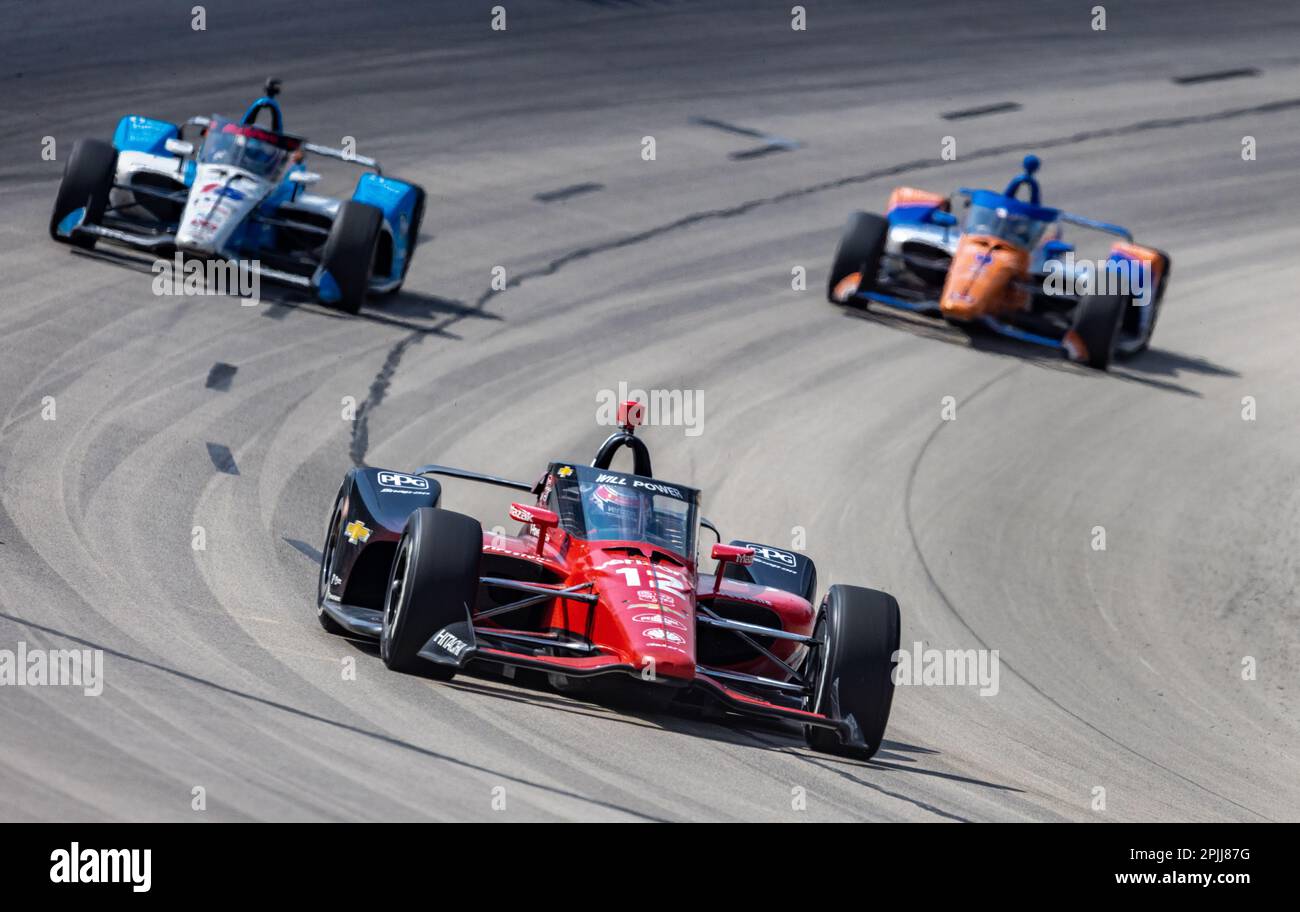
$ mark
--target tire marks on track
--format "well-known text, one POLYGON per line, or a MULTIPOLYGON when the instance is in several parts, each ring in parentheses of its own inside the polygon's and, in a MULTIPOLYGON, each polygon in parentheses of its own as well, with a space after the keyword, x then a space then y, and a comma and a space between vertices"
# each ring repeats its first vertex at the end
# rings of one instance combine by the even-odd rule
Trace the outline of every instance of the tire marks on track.
MULTIPOLYGON (((910 467, 904 495, 904 517, 909 538, 926 580, 946 609, 972 637, 981 649, 991 652, 991 647, 964 616, 936 578, 917 536, 913 515, 913 496, 921 462, 948 423, 940 420, 927 437, 918 451, 910 467)), ((1031 691, 1067 716, 1073 719, 1111 744, 1189 785, 1239 809, 1266 821, 1275 822, 1265 814, 1238 802, 1169 767, 1123 742, 1064 705, 1043 690, 1006 660, 1001 658, 1000 666, 1023 682, 1031 691)), ((963 399, 963 403, 968 406, 995 385, 1018 370, 1022 365, 1015 364, 989 378, 963 399)))
POLYGON ((102 651, 105 655, 186 683, 200 686, 225 695, 281 713, 308 720, 404 750, 472 772, 490 776, 500 780, 626 815, 648 822, 669 822, 665 819, 612 803, 471 762, 406 741, 397 737, 301 709, 285 703, 242 690, 105 645, 22 617, 0 612, 0 619, 89 648, 102 651))
MULTIPOLYGON (((424 335, 440 333, 469 316, 481 314, 493 298, 532 280, 551 277, 569 265, 607 253, 633 247, 708 222, 738 218, 759 209, 805 198, 819 193, 943 166, 947 163, 935 158, 915 159, 799 187, 720 208, 695 212, 633 233, 573 249, 540 266, 512 274, 503 289, 487 288, 466 311, 448 317, 432 328, 415 330, 398 340, 389 351, 354 421, 349 452, 354 465, 363 465, 368 450, 370 417, 383 401, 406 350, 424 335)), ((1022 140, 986 147, 963 154, 963 161, 988 159, 1029 150, 1043 150, 1161 130, 1176 129, 1256 115, 1269 115, 1300 110, 1300 98, 1287 98, 1249 106, 1229 108, 1207 113, 1147 119, 1112 127, 1098 128, 1034 140, 1022 140)))

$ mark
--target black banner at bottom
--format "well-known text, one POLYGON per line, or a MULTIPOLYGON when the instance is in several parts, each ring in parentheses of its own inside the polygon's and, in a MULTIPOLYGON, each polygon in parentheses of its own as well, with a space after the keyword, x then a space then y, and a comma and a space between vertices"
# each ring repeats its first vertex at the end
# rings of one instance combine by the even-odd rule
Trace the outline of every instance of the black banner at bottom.
POLYGON ((1297 832, 1294 825, 1223 825, 993 824, 961 826, 902 824, 764 827, 741 825, 646 830, 630 827, 607 833, 572 824, 552 833, 535 826, 405 824, 10 824, 0 827, 0 855, 7 896, 38 894, 76 899, 287 897, 298 900, 373 897, 375 893, 414 895, 455 885, 499 898, 513 889, 568 896, 607 887, 647 896, 672 881, 689 894, 699 877, 724 878, 739 895, 753 889, 765 901, 806 892, 829 877, 846 885, 870 883, 870 897, 892 894, 924 900, 960 896, 995 885, 998 897, 1126 893, 1187 899, 1193 892, 1227 901, 1258 888, 1286 888, 1290 877, 1281 873, 1297 832))

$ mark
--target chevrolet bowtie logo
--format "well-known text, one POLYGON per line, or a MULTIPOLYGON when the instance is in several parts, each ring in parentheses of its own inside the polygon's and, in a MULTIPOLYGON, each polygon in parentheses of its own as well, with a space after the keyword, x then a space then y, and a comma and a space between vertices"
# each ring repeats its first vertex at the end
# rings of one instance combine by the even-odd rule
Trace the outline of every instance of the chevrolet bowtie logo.
POLYGON ((354 520, 345 527, 345 536, 351 544, 363 543, 367 541, 371 534, 371 531, 365 524, 358 520, 354 520))

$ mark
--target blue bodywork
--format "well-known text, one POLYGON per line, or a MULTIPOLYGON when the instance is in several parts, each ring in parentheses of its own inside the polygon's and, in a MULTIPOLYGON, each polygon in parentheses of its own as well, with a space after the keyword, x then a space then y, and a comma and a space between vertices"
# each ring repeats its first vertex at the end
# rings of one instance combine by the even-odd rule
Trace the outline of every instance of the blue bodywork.
POLYGON ((411 235, 420 193, 413 185, 367 172, 360 177, 352 198, 380 209, 393 239, 392 270, 388 278, 396 279, 404 273, 414 239, 411 235))
POLYGON ((113 137, 113 145, 119 151, 135 151, 158 155, 168 155, 165 145, 167 140, 177 138, 180 130, 173 124, 163 121, 135 115, 129 115, 120 119, 113 137))
MULTIPOLYGON (((376 173, 364 173, 357 182, 350 198, 381 210, 383 231, 391 240, 391 254, 380 268, 387 274, 371 274, 371 287, 391 288, 405 277, 417 240, 418 222, 423 206, 423 192, 417 186, 376 173)), ((224 244, 223 255, 236 260, 256 258, 259 253, 279 250, 281 227, 277 224, 286 218, 280 208, 293 203, 303 192, 305 185, 292 180, 293 175, 307 170, 298 153, 285 170, 282 178, 255 210, 256 217, 246 217, 224 244)), ((182 137, 182 128, 163 120, 130 114, 120 119, 113 134, 113 145, 118 152, 142 153, 177 160, 179 173, 171 175, 187 188, 193 187, 198 167, 196 157, 179 157, 167 149, 167 141, 182 137)), ((284 116, 277 99, 278 81, 270 80, 265 93, 250 104, 240 122, 242 126, 251 127, 284 136, 284 116), (270 112, 268 129, 264 112, 270 112)), ((321 267, 310 280, 320 299, 330 304, 342 297, 337 280, 321 267)), ((85 220, 84 206, 64 216, 54 230, 66 238, 85 220)), ((306 148, 306 144, 292 147, 349 161, 335 150, 306 148)), ((318 206, 318 198, 313 201, 312 211, 332 212, 330 205, 318 206)), ((359 164, 379 170, 376 161, 363 159, 359 164)), ((183 200, 177 190, 175 203, 183 205, 183 200)), ((231 196, 241 191, 229 189, 231 196)))

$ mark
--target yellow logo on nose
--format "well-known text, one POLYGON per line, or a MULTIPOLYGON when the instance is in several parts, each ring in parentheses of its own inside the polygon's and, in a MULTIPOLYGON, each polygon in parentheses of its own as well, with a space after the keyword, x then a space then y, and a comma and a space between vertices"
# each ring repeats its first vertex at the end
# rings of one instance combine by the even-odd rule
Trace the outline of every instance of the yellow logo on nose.
POLYGON ((354 520, 345 527, 345 536, 351 544, 363 543, 367 541, 371 534, 371 531, 365 524, 358 520, 354 520))

